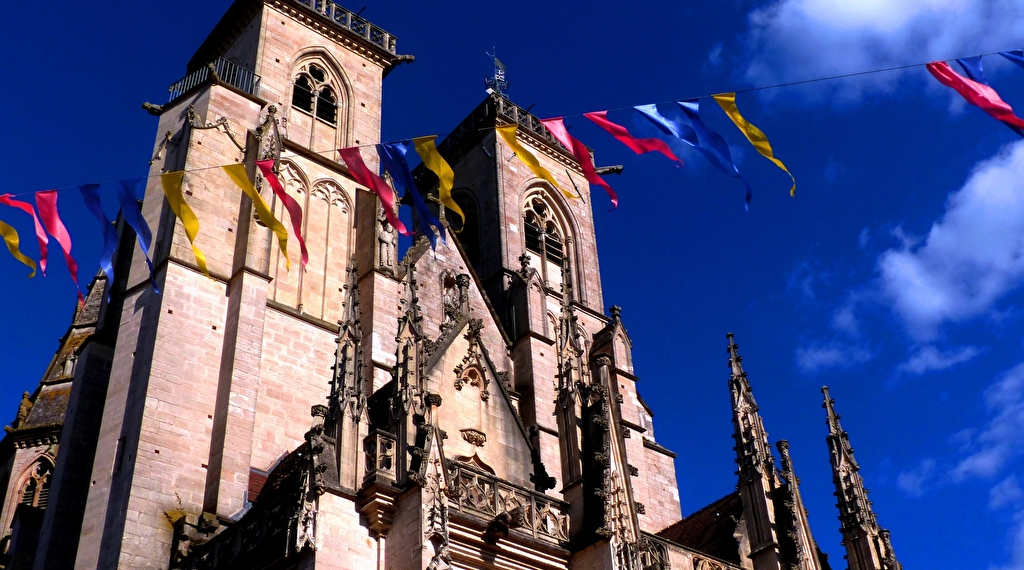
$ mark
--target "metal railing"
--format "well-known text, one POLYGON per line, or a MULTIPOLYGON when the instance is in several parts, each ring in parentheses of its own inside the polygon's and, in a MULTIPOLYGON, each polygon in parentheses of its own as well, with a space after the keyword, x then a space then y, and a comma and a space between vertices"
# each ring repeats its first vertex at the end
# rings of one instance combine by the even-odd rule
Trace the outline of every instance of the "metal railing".
POLYGON ((260 76, 242 67, 235 63, 219 57, 216 61, 195 70, 169 87, 169 101, 172 101, 197 86, 209 80, 213 77, 219 81, 254 96, 259 96, 260 76))
POLYGON ((305 6, 318 13, 369 42, 384 49, 393 55, 397 55, 396 46, 397 42, 396 37, 330 0, 295 0, 299 4, 305 6))

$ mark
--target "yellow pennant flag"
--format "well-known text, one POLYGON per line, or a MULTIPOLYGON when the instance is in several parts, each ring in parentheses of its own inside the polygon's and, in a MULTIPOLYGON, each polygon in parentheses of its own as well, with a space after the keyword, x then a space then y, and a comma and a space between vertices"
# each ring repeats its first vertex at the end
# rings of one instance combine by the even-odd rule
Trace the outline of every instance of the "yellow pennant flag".
POLYGON ((577 196, 561 188, 556 181, 550 171, 541 165, 536 157, 516 140, 517 124, 504 126, 495 128, 509 146, 514 150, 517 156, 534 174, 548 182, 557 189, 561 190, 566 197, 577 200, 577 196))
POLYGON ((161 175, 161 182, 164 193, 173 212, 182 222, 184 229, 192 247, 198 266, 204 274, 212 279, 208 271, 205 256, 194 243, 195 238, 199 230, 199 222, 193 211, 185 201, 182 189, 184 171, 167 172, 161 175))
POLYGON ((280 249, 286 261, 286 270, 290 270, 290 262, 287 252, 288 235, 284 225, 274 216, 269 206, 250 181, 247 175, 243 164, 231 164, 222 167, 229 177, 252 201, 259 219, 264 225, 272 229, 278 240, 280 249))
POLYGON ((449 210, 457 213, 465 225, 465 216, 461 209, 451 196, 451 192, 454 182, 454 172, 437 150, 435 143, 436 136, 432 135, 412 139, 415 148, 422 160, 425 167, 438 176, 439 180, 439 197, 442 204, 449 210))
POLYGON ((781 161, 774 157, 772 148, 765 134, 759 129, 747 121, 740 113, 735 101, 735 92, 712 95, 714 99, 759 153, 770 160, 789 175, 793 182, 790 192, 791 197, 795 195, 796 180, 791 173, 781 161))
POLYGON ((36 273, 36 264, 33 260, 22 253, 19 248, 20 240, 19 235, 14 228, 1 221, 0 222, 0 236, 2 236, 12 256, 27 266, 31 268, 30 278, 34 277, 36 273))

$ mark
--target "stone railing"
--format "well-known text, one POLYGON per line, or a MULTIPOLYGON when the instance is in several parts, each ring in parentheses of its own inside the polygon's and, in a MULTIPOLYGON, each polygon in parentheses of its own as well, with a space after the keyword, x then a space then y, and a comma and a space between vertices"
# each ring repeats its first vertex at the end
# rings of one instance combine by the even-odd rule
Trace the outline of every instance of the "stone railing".
POLYGON ((376 479, 381 481, 394 482, 396 478, 396 458, 397 438, 392 434, 379 430, 375 430, 364 439, 364 449, 366 464, 366 472, 364 480, 376 479))
POLYGON ((516 123, 522 128, 527 130, 538 136, 546 141, 550 144, 568 153, 571 152, 555 138, 540 121, 539 119, 503 96, 496 96, 497 106, 497 115, 511 122, 516 123))
POLYGON ((254 507, 244 518, 203 544, 194 544, 194 532, 189 532, 189 525, 185 516, 174 523, 174 539, 170 566, 171 570, 215 570, 221 568, 233 568, 250 567, 265 563, 273 563, 294 553, 295 549, 291 543, 296 535, 299 501, 295 493, 287 493, 268 504, 254 507))
POLYGON ((213 62, 193 71, 186 76, 169 87, 169 97, 168 101, 172 101, 197 86, 211 79, 211 72, 215 79, 251 95, 259 96, 260 76, 230 61, 220 58, 213 62))
POLYGON ((397 41, 396 37, 330 0, 295 0, 297 4, 301 5, 323 16, 372 44, 382 48, 393 55, 397 54, 396 47, 397 41))
POLYGON ((538 539, 558 544, 568 540, 569 523, 566 503, 551 498, 541 493, 514 485, 457 461, 448 461, 452 498, 449 509, 470 513, 489 521, 505 513, 509 529, 524 533, 538 539))

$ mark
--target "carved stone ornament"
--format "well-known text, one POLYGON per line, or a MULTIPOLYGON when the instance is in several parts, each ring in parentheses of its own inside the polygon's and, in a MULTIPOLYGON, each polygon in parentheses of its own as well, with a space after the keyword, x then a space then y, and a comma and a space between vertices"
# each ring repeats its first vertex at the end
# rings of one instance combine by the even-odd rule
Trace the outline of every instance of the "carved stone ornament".
POLYGON ((475 429, 469 428, 460 430, 463 439, 472 445, 479 447, 483 447, 487 440, 485 433, 475 429))
POLYGON ((378 204, 378 212, 376 228, 377 230, 377 239, 376 264, 378 268, 392 273, 396 273, 397 263, 397 233, 395 229, 387 220, 383 207, 378 204))

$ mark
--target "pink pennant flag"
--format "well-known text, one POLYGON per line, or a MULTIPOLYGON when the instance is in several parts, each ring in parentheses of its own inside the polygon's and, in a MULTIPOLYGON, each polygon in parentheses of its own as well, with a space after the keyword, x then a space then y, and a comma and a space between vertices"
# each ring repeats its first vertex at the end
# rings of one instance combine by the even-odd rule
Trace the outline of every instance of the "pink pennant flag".
POLYGON ((57 190, 48 190, 35 193, 35 200, 42 223, 46 230, 58 243, 63 251, 69 272, 78 292, 79 303, 84 305, 84 297, 78 282, 78 267, 77 263, 71 254, 72 242, 69 234, 59 215, 57 204, 57 190))
POLYGON ((609 195, 614 209, 618 204, 617 194, 610 186, 597 172, 588 148, 578 139, 569 134, 561 117, 540 120, 541 122, 552 134, 556 139, 569 149, 580 165, 585 178, 589 182, 603 187, 609 195))
POLYGON ((1010 126, 1024 129, 1024 120, 1015 115, 1010 105, 1003 101, 996 91, 991 87, 957 74, 946 62, 938 61, 926 65, 929 72, 942 84, 955 90, 968 102, 980 108, 994 118, 1010 126))
POLYGON ((632 136, 625 127, 607 119, 607 110, 583 114, 588 118, 637 154, 642 154, 655 151, 660 153, 683 166, 683 161, 676 156, 668 145, 660 139, 654 138, 637 138, 632 136))
POLYGON ((302 211, 300 206, 292 197, 288 195, 273 169, 275 164, 275 160, 264 160, 255 162, 257 166, 277 197, 282 203, 284 207, 288 212, 293 228, 293 232, 299 244, 301 253, 301 265, 304 269, 308 262, 308 253, 305 242, 302 235, 302 211))
POLYGON ((40 251, 40 271, 45 275, 47 263, 48 250, 47 246, 48 242, 48 238, 44 229, 40 222, 35 210, 30 203, 14 199, 12 194, 4 194, 0 196, 0 204, 19 209, 27 213, 33 217, 35 229, 40 251))
POLYGON ((412 235, 397 216, 395 202, 395 193, 380 176, 373 174, 365 164, 357 146, 338 150, 355 181, 372 190, 380 199, 388 222, 401 234, 407 236, 412 235))

